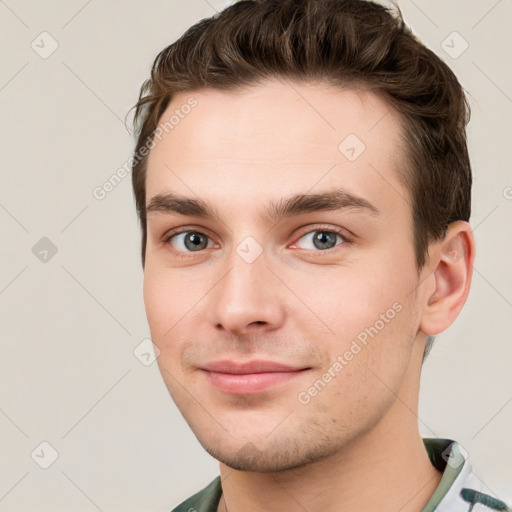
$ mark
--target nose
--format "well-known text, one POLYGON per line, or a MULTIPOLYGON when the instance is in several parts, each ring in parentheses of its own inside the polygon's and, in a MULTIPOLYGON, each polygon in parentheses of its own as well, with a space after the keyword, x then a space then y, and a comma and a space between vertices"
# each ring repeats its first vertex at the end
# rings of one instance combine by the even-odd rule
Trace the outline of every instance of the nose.
POLYGON ((224 275, 215 287, 210 298, 210 316, 216 329, 225 330, 230 334, 238 336, 251 333, 255 333, 276 329, 282 325, 284 318, 284 302, 280 297, 282 286, 267 265, 267 259, 264 252, 253 262, 246 261, 234 250, 224 271, 224 275))

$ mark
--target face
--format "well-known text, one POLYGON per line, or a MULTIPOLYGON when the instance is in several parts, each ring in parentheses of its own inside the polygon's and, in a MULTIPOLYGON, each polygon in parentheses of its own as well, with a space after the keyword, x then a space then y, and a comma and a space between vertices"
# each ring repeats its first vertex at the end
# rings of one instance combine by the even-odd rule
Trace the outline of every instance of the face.
POLYGON ((185 104, 195 102, 151 150, 148 161, 146 203, 148 207, 144 299, 153 342, 159 349, 158 365, 171 396, 203 447, 214 457, 237 470, 272 471, 297 467, 339 452, 372 429, 389 413, 395 400, 403 393, 413 347, 417 344, 421 279, 415 266, 409 193, 399 180, 398 169, 402 162, 401 129, 396 115, 376 95, 326 86, 271 81, 233 92, 209 90, 177 94, 162 117, 162 123, 185 104))

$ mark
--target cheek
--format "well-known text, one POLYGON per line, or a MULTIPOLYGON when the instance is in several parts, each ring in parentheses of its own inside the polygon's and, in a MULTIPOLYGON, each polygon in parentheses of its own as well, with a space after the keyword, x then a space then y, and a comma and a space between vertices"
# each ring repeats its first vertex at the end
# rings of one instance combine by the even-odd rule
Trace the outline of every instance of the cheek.
POLYGON ((189 305, 190 285, 173 272, 158 269, 150 263, 146 265, 144 276, 143 291, 146 314, 154 343, 161 348, 178 328, 178 322, 185 314, 187 309, 191 309, 189 305))
POLYGON ((192 272, 188 269, 169 268, 157 262, 148 261, 145 269, 143 287, 144 300, 147 314, 154 320, 157 325, 164 320, 167 325, 172 323, 173 319, 181 317, 191 307, 193 302, 198 302, 201 296, 205 294, 206 287, 204 276, 200 277, 199 272, 192 272))
MULTIPOLYGON (((302 299, 303 303, 297 307, 305 308, 304 303, 321 320, 325 328, 330 330, 332 335, 345 339, 353 337, 366 328, 373 325, 381 319, 381 315, 385 315, 384 320, 395 317, 396 310, 402 306, 411 287, 404 272, 400 277, 384 270, 388 267, 374 263, 366 265, 361 270, 354 267, 324 267, 308 273, 302 272, 295 272, 295 276, 290 276, 291 281, 296 283, 293 289, 298 298, 302 299)), ((303 317, 310 319, 309 313, 303 317)))
POLYGON ((212 286, 204 273, 195 272, 192 279, 190 269, 174 269, 164 268, 155 264, 149 263, 146 267, 144 276, 143 291, 146 314, 153 342, 161 352, 158 358, 159 365, 176 375, 186 371, 180 367, 188 347, 201 339, 200 333, 205 331, 204 310, 206 303, 205 295, 212 286))
POLYGON ((164 323, 168 324, 168 317, 165 313, 173 310, 168 307, 168 291, 164 280, 158 279, 156 274, 153 270, 150 265, 146 264, 143 285, 143 294, 146 314, 151 332, 153 337, 153 341, 156 342, 164 327, 164 323))
POLYGON ((168 390, 175 401, 180 401, 180 383, 183 379, 182 371, 180 363, 181 359, 180 354, 183 349, 178 336, 182 334, 184 323, 179 321, 185 314, 184 308, 185 304, 183 293, 179 291, 182 283, 174 278, 170 279, 170 272, 157 271, 151 264, 146 264, 144 276, 143 291, 146 314, 151 334, 152 341, 160 352, 157 361, 160 372, 168 390))
MULTIPOLYGON (((391 252, 387 259, 382 253, 372 261, 368 260, 364 268, 348 267, 325 267, 314 273, 307 274, 307 278, 296 279, 298 285, 296 292, 321 321, 310 325, 311 315, 295 316, 302 319, 301 330, 308 332, 328 357, 330 367, 341 357, 341 368, 333 388, 349 389, 352 396, 364 400, 363 396, 370 390, 374 397, 389 393, 381 381, 388 384, 396 392, 406 369, 418 323, 416 303, 411 291, 417 283, 414 265, 392 263, 397 257, 391 252), (360 387, 361 380, 365 381, 365 386, 360 387), (357 389, 350 389, 355 385, 357 389)), ((336 368, 330 370, 336 373, 336 368)))

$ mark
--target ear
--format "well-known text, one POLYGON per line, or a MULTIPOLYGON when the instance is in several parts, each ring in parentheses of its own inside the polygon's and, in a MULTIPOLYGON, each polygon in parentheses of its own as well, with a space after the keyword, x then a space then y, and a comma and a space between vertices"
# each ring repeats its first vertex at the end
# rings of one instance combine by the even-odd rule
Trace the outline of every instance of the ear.
POLYGON ((465 303, 469 292, 472 277, 475 254, 475 243, 471 226, 466 221, 457 221, 449 225, 444 238, 440 241, 431 244, 429 251, 430 264, 428 270, 432 274, 425 280, 426 284, 420 326, 420 330, 428 335, 436 335, 445 330, 454 322, 465 303))

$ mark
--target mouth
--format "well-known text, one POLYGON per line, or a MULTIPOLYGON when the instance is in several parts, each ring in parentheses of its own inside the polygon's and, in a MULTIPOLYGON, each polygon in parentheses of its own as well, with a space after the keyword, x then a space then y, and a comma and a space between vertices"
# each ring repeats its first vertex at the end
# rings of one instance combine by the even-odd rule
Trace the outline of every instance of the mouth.
POLYGON ((200 369, 205 375, 209 383, 220 391, 231 394, 246 395, 259 393, 282 384, 287 383, 300 376, 312 368, 308 367, 295 367, 272 361, 258 360, 243 362, 225 360, 213 362, 205 365, 200 369))

